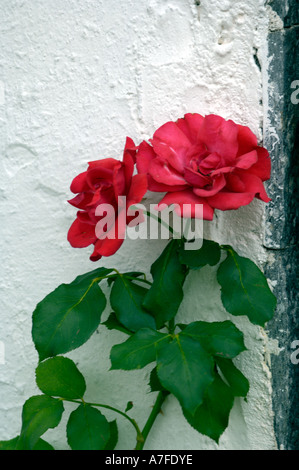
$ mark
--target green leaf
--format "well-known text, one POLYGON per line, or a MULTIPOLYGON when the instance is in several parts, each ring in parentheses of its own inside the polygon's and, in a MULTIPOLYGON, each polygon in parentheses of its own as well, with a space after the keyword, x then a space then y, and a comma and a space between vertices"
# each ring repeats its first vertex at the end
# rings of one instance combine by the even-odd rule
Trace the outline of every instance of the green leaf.
POLYGON ((109 422, 110 430, 110 437, 105 446, 104 450, 114 450, 118 441, 118 434, 117 421, 115 420, 111 422, 109 422))
POLYGON ((222 357, 231 358, 236 356, 246 349, 243 338, 243 333, 239 330, 236 327, 231 321, 217 322, 210 322, 196 321, 184 327, 181 336, 188 336, 195 340, 199 341, 202 347, 210 353, 210 354, 222 357))
POLYGON ((198 407, 202 402, 206 390, 214 378, 214 362, 210 354, 203 349, 199 342, 181 334, 175 336, 174 340, 170 343, 161 343, 157 349, 157 371, 158 377, 163 387, 175 395, 183 408, 193 415, 198 407))
POLYGON ((22 419, 22 427, 20 437, 17 444, 17 449, 28 450, 33 450, 38 440, 48 429, 56 427, 60 422, 64 409, 62 401, 45 395, 38 396, 34 396, 28 399, 23 406, 22 419))
POLYGON ((240 256, 230 247, 226 246, 227 253, 227 257, 220 265, 218 269, 217 278, 221 288, 221 296, 223 305, 228 312, 235 316, 246 315, 252 323, 262 326, 273 317, 276 306, 276 299, 269 287, 266 278, 262 272, 250 259, 240 256))
POLYGON ((242 397, 246 397, 249 391, 249 387, 250 387, 248 379, 244 376, 242 372, 235 366, 232 360, 218 357, 216 358, 216 362, 225 379, 228 383, 231 388, 232 392, 235 397, 239 396, 242 397))
POLYGON ((151 371, 150 375, 149 386, 151 390, 151 392, 164 391, 165 391, 165 389, 162 385, 158 377, 157 371, 157 367, 156 367, 151 371))
POLYGON ((168 321, 174 318, 183 299, 183 284, 187 274, 187 270, 186 266, 182 265, 179 259, 179 249, 181 241, 173 239, 166 247, 159 257, 151 267, 151 273, 153 278, 153 282, 144 299, 143 305, 145 309, 153 314, 156 320, 158 330, 168 321))
POLYGON ((110 273, 114 271, 113 269, 101 267, 100 268, 96 268, 95 270, 89 272, 82 275, 77 276, 77 277, 72 283, 72 284, 76 284, 89 283, 95 280, 96 278, 97 282, 101 282, 101 280, 104 280, 110 273))
POLYGON ((130 411, 133 407, 133 402, 131 401, 130 400, 127 404, 125 411, 126 412, 130 411))
POLYGON ((215 266, 220 260, 221 253, 221 249, 219 244, 213 241, 208 240, 204 240, 201 248, 197 250, 188 250, 184 249, 184 245, 181 246, 180 253, 180 259, 181 263, 186 265, 192 269, 199 269, 207 265, 215 266))
POLYGON ((132 335, 134 332, 129 330, 122 325, 117 318, 115 313, 113 312, 112 312, 106 321, 101 323, 103 325, 108 329, 111 330, 117 330, 122 332, 128 335, 132 335))
POLYGON ((51 450, 55 450, 52 445, 51 445, 46 441, 40 438, 37 442, 33 449, 34 450, 44 450, 46 451, 51 450))
POLYGON ((111 362, 111 370, 116 369, 130 370, 142 368, 156 359, 156 351, 157 345, 163 342, 169 341, 170 336, 150 329, 141 329, 123 343, 112 347, 110 356, 111 362))
MULTIPOLYGON (((18 449, 17 448, 20 436, 17 436, 17 437, 7 441, 0 441, 0 451, 2 450, 24 450, 20 448, 18 449)), ((54 450, 53 446, 44 440, 40 438, 35 445, 32 450, 54 450)))
POLYGON ((206 391, 202 405, 198 407, 194 415, 190 414, 189 410, 183 409, 184 416, 192 427, 202 434, 206 435, 218 443, 221 436, 228 425, 230 412, 233 406, 234 398, 230 389, 223 381, 218 374, 217 374, 213 382, 209 386, 206 391))
POLYGON ((39 364, 36 370, 36 382, 41 391, 46 395, 68 399, 74 399, 83 398, 86 388, 85 379, 71 359, 60 356, 48 359, 46 361, 39 364))
POLYGON ((110 425, 106 418, 102 415, 100 411, 86 404, 82 404, 75 410, 70 415, 67 425, 67 436, 68 442, 72 450, 104 450, 106 447, 110 439, 110 425))
POLYGON ((143 309, 142 304, 148 289, 133 282, 121 275, 115 281, 111 289, 110 300, 111 305, 120 323, 130 330, 137 331, 142 328, 149 328, 156 329, 155 319, 143 309))
POLYGON ((0 451, 3 450, 16 450, 16 447, 19 440, 19 436, 18 436, 14 438, 6 441, 0 441, 0 451))
POLYGON ((79 347, 87 341, 97 328, 100 322, 102 313, 106 305, 106 299, 98 284, 104 273, 111 271, 102 268, 78 277, 71 284, 62 284, 44 298, 37 306, 33 314, 33 320, 32 335, 35 346, 39 354, 40 361, 52 356, 68 352, 79 347))

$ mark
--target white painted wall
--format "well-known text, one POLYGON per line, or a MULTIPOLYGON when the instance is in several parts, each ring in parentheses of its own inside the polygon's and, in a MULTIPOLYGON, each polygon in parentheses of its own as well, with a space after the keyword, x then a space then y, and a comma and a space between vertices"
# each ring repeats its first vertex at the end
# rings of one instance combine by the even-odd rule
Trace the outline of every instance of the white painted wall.
MULTIPOLYGON (((37 355, 31 340, 31 316, 37 302, 62 282, 66 282, 98 266, 89 261, 90 248, 78 250, 71 248, 65 239, 76 212, 66 201, 70 197, 69 186, 73 177, 86 168, 86 162, 103 157, 120 157, 127 134, 137 142, 149 137, 158 126, 187 112, 215 113, 249 126, 261 139, 263 116, 261 73, 252 56, 258 49, 259 61, 264 62, 266 51, 267 16, 263 0, 202 0, 199 8, 193 0, 97 0, 2 0, 0 24, 1 37, 0 60, 0 136, 1 156, 0 171, 1 239, 0 308, 1 322, 0 339, 5 347, 5 358, 0 357, 0 439, 12 439, 20 430, 22 404, 27 398, 38 391, 34 384, 34 370, 37 363, 37 355)), ((148 439, 146 449, 274 449, 275 443, 272 420, 269 354, 275 345, 269 343, 264 330, 253 326, 244 318, 232 318, 244 332, 248 351, 242 354, 238 363, 251 382, 251 389, 247 403, 238 399, 232 412, 229 426, 218 445, 193 430, 184 419, 175 399, 168 399, 148 439)), ((110 346, 125 339, 120 332, 108 332, 103 326, 86 345, 68 355, 77 362, 88 381, 88 400, 105 402, 124 409, 128 400, 135 402, 131 413, 143 426, 155 397, 149 393, 147 385, 150 368, 134 372, 108 371, 110 346)), ((215 240, 231 244, 241 253, 261 264, 267 259, 262 245, 264 204, 257 201, 235 212, 218 213, 214 221, 205 224, 205 235, 215 240)), ((180 320, 224 320, 231 317, 222 308, 214 271, 209 268, 195 274, 186 284, 187 295, 179 314, 180 320)), ((128 241, 114 257, 103 262, 107 266, 116 266, 121 270, 149 270, 150 264, 161 251, 165 241, 128 241)), ((133 448, 135 437, 129 423, 119 419, 119 449, 133 448)), ((66 448, 65 419, 58 429, 47 433, 46 438, 58 449, 66 448)))

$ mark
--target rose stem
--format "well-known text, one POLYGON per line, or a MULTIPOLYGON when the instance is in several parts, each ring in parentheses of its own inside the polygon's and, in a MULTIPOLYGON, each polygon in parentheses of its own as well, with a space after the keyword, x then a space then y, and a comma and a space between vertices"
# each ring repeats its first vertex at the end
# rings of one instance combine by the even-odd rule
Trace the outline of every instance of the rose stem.
POLYGON ((161 407, 165 400, 169 392, 165 391, 160 391, 158 395, 155 403, 146 423, 141 433, 143 438, 142 440, 137 440, 137 444, 135 448, 135 450, 142 450, 144 446, 146 440, 157 417, 161 410, 161 407))

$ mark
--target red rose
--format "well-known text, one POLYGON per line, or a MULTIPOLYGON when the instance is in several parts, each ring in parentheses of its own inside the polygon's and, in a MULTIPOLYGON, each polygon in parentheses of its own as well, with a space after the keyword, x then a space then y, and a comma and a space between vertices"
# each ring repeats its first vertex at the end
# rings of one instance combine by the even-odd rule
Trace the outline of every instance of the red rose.
POLYGON ((271 164, 268 151, 262 147, 258 146, 257 139, 248 127, 237 124, 230 120, 226 121, 222 117, 214 115, 203 116, 189 113, 176 122, 168 122, 160 127, 154 134, 150 141, 151 145, 144 141, 140 144, 137 154, 137 167, 139 174, 146 174, 148 178, 148 190, 167 193, 158 205, 158 209, 161 204, 171 205, 176 203, 182 208, 183 204, 190 204, 191 210, 190 217, 196 217, 195 204, 203 204, 203 218, 207 220, 213 220, 214 209, 227 210, 232 210, 248 204, 256 197, 265 202, 270 202, 262 182, 270 178, 271 164))
POLYGON ((122 161, 110 158, 89 162, 87 170, 74 178, 70 190, 78 195, 67 202, 79 209, 76 219, 71 226, 68 232, 68 240, 73 247, 80 248, 94 244, 94 250, 90 258, 93 261, 97 261, 103 256, 111 256, 118 250, 124 241, 126 226, 133 218, 127 215, 127 210, 131 205, 139 203, 147 190, 147 180, 146 175, 138 174, 133 176, 135 162, 136 148, 132 139, 127 138, 122 161), (109 219, 104 207, 111 208, 114 213, 109 219), (106 223, 102 227, 101 223, 104 219, 106 223), (123 203, 122 208, 118 203, 123 203))

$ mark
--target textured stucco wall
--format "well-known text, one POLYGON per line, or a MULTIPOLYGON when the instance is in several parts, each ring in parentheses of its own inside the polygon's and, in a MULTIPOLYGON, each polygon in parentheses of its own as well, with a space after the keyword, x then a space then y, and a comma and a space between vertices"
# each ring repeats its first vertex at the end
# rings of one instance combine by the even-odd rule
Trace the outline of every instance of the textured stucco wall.
MULTIPOLYGON (((264 108, 261 66, 267 55, 268 16, 263 0, 204 0, 200 2, 192 0, 86 0, 79 2, 72 0, 2 0, 0 62, 0 132, 1 275, 1 322, 0 339, 5 347, 5 360, 0 361, 0 439, 12 438, 20 431, 21 406, 29 396, 38 392, 34 384, 34 371, 38 358, 31 339, 31 315, 37 303, 56 286, 96 267, 89 259, 90 249, 74 250, 67 243, 66 234, 76 212, 66 201, 70 196, 69 187, 72 177, 85 169, 87 161, 105 157, 121 157, 125 137, 129 135, 138 142, 151 136, 156 127, 187 112, 215 113, 249 126, 262 140, 264 108)), ((247 349, 237 362, 252 384, 248 402, 237 401, 231 415, 230 424, 218 445, 193 430, 184 419, 175 398, 167 401, 148 439, 146 449, 275 449, 271 395, 270 355, 277 352, 277 346, 261 328, 252 326, 245 318, 230 318, 221 305, 220 294, 213 269, 205 269, 188 279, 186 286, 187 295, 179 313, 180 321, 233 319, 244 332, 247 349)), ((131 414, 143 425, 154 399, 147 386, 150 367, 136 372, 107 371, 110 366, 109 352, 112 345, 123 340, 121 332, 108 332, 103 326, 84 346, 70 354, 86 377, 90 401, 102 401, 124 409, 128 400, 135 402, 131 414)), ((230 244, 262 266, 269 260, 263 246, 264 224, 264 204, 256 201, 236 212, 218 213, 213 223, 205 223, 205 237, 230 244)), ((125 270, 149 270, 150 264, 166 244, 161 241, 126 241, 119 252, 102 264, 125 270)), ((134 436, 129 424, 119 419, 119 449, 133 448, 134 436)), ((66 416, 58 429, 47 433, 46 438, 58 449, 67 448, 65 433, 66 416)))

